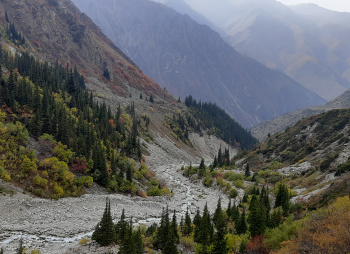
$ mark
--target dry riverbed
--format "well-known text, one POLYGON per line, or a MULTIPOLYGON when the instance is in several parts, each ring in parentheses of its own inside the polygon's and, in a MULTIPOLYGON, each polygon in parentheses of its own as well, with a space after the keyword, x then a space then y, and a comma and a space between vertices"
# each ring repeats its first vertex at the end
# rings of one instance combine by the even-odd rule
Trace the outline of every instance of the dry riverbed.
MULTIPOLYGON (((183 165, 180 164, 171 164, 155 167, 158 176, 164 180, 175 196, 146 198, 134 197, 116 194, 110 195, 102 191, 95 191, 91 194, 87 194, 79 198, 66 198, 56 201, 31 197, 18 189, 14 189, 6 183, 1 182, 0 186, 6 189, 13 189, 8 193, 0 195, 0 248, 4 248, 4 254, 13 254, 18 246, 19 239, 23 238, 24 245, 30 250, 37 249, 43 254, 48 253, 52 254, 71 253, 98 253, 94 246, 82 247, 77 243, 84 237, 89 238, 103 213, 107 196, 111 201, 111 212, 116 221, 120 218, 123 207, 128 217, 132 216, 135 223, 148 224, 158 221, 163 207, 168 205, 171 210, 175 209, 179 220, 188 207, 193 216, 198 206, 202 209, 207 202, 210 210, 214 212, 219 196, 222 197, 223 207, 227 205, 228 199, 217 190, 206 188, 200 184, 192 183, 177 170, 183 165)), ((117 246, 110 250, 117 252, 117 246)), ((102 253, 108 251, 101 249, 102 253)))

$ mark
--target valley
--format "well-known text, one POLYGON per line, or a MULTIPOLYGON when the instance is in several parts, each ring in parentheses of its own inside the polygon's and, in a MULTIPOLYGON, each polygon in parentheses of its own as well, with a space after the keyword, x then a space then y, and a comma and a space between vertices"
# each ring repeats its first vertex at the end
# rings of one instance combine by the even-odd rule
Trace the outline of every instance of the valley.
MULTIPOLYGON (((22 237, 25 245, 29 250, 38 249, 44 254, 57 254, 70 253, 75 248, 79 249, 79 241, 84 237, 90 237, 104 209, 106 197, 111 199, 111 211, 115 220, 119 219, 123 208, 136 224, 150 225, 160 221, 160 212, 167 204, 170 210, 175 210, 179 219, 184 216, 187 209, 194 215, 198 206, 201 210, 207 202, 212 213, 220 196, 224 207, 228 206, 228 198, 215 188, 208 188, 189 181, 181 172, 176 172, 182 164, 171 164, 154 167, 155 171, 166 183, 173 192, 174 196, 148 198, 134 197, 117 194, 109 194, 100 187, 94 186, 94 193, 86 194, 79 198, 66 198, 55 201, 44 199, 36 198, 27 194, 23 194, 21 190, 15 189, 12 194, 0 195, 1 212, 0 219, 2 223, 0 229, 0 250, 3 246, 7 253, 13 253, 18 246, 18 241, 22 237)), ((0 181, 0 187, 12 188, 0 181)), ((102 249, 96 253, 104 253, 102 249)))
POLYGON ((312 6, 291 8, 268 0, 234 0, 236 9, 231 14, 229 0, 222 2, 229 5, 221 17, 222 24, 209 21, 185 0, 24 0, 2 0, 0 4, 0 254, 157 254, 230 254, 237 253, 258 254, 339 253, 350 248, 350 98, 347 51, 344 20, 348 20, 348 14, 341 15, 312 6), (266 25, 274 28, 261 42, 260 37, 266 25), (333 30, 333 21, 340 25, 339 30, 333 30), (265 2, 271 9, 258 8, 265 2), (328 17, 323 23, 318 18, 323 15, 328 17), (280 9, 285 16, 275 15, 280 9), (265 53, 278 62, 264 57, 265 53))

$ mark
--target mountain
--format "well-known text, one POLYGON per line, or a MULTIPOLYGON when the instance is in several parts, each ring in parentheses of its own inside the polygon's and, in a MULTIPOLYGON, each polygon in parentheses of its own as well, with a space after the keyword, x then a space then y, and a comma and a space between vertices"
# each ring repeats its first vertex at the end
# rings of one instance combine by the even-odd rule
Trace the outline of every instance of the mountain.
POLYGON ((173 9, 179 13, 184 15, 185 14, 189 16, 199 24, 206 25, 210 27, 215 27, 215 31, 220 32, 218 33, 222 36, 226 36, 225 32, 222 29, 215 25, 207 19, 204 16, 197 12, 188 4, 183 0, 151 0, 151 1, 160 3, 169 7, 173 9))
MULTIPOLYGON (((101 31, 87 16, 82 14, 74 5, 71 1, 40 0, 42 1, 34 1, 29 3, 25 1, 3 1, 1 4, 2 14, 6 11, 12 22, 25 37, 29 45, 27 51, 32 51, 39 58, 46 61, 67 64, 77 67, 79 71, 83 72, 86 77, 94 77, 99 80, 103 80, 103 74, 106 69, 110 72, 110 82, 105 82, 108 88, 114 93, 121 95, 128 95, 131 88, 139 89, 149 94, 152 93, 166 99, 173 97, 158 85, 144 75, 134 62, 129 58, 106 37, 101 31), (145 84, 140 85, 141 82, 145 84)), ((4 27, 8 26, 4 17, 0 22, 4 27)))
MULTIPOLYGON (((236 157, 236 166, 243 167, 247 162, 254 171, 271 169, 278 172, 283 175, 284 181, 289 183, 290 187, 296 190, 301 190, 295 200, 299 198, 312 207, 319 207, 324 205, 331 201, 338 196, 347 195, 349 192, 349 149, 348 144, 349 140, 349 124, 350 108, 345 109, 335 109, 315 115, 306 117, 302 119, 282 132, 272 135, 254 149, 246 153, 236 157), (316 192, 306 191, 311 189, 316 192), (272 168, 274 164, 275 169, 272 168)), ((350 92, 347 92, 346 97, 349 98, 350 92)))
MULTIPOLYGON (((191 113, 184 103, 177 102, 172 95, 143 73, 141 69, 105 36, 98 27, 69 0, 45 0, 23 1, 0 1, 0 26, 3 34, 1 43, 6 52, 11 52, 16 59, 24 58, 11 65, 6 62, 7 71, 16 66, 19 75, 29 76, 35 85, 40 85, 40 89, 44 89, 47 81, 49 67, 62 65, 67 69, 58 80, 51 78, 49 84, 55 84, 56 89, 69 81, 69 70, 73 71, 76 82, 83 88, 92 93, 93 100, 108 111, 108 116, 122 112, 126 115, 118 119, 126 125, 126 134, 119 138, 120 143, 130 142, 129 137, 135 136, 136 129, 132 131, 133 121, 137 122, 135 126, 139 126, 138 132, 142 149, 148 160, 149 165, 156 165, 178 161, 190 163, 204 158, 207 160, 212 158, 220 146, 226 147, 230 145, 213 135, 208 135, 208 121, 203 125, 195 112, 191 113), (166 123, 175 113, 189 116, 192 120, 191 124, 196 125, 196 130, 192 127, 176 130, 182 136, 186 130, 188 144, 182 141, 166 123), (29 68, 40 70, 44 73, 34 75, 28 68, 32 63, 34 67, 29 68), (24 65, 18 66, 21 61, 29 61, 24 65), (147 127, 138 125, 147 122, 147 127), (40 65, 34 61, 40 61, 40 65)), ((217 129, 216 133, 220 132, 231 144, 232 151, 236 150, 242 142, 242 137, 250 139, 248 147, 255 143, 254 138, 230 118, 231 123, 239 133, 228 132, 217 129)), ((67 103, 67 107, 79 107, 81 102, 74 101, 67 103)), ((0 98, 0 102, 13 101, 6 98, 0 98)), ((72 100, 70 96, 61 95, 68 100, 72 100)), ((215 107, 213 118, 215 122, 215 110, 222 110, 215 107)), ((67 92, 77 90, 70 87, 67 92)), ((60 92, 56 90, 52 90, 55 95, 60 92)), ((76 147, 80 142, 72 142, 76 147)), ((80 95, 76 99, 86 98, 80 95)), ((50 95, 51 90, 44 91, 50 95)), ((109 125, 104 123, 102 129, 109 125)), ((59 74, 49 74, 55 76, 59 74)))
POLYGON ((350 90, 348 90, 333 100, 324 105, 313 107, 301 109, 296 111, 287 113, 281 116, 271 120, 265 122, 255 126, 251 130, 252 135, 261 141, 265 140, 268 136, 270 134, 278 133, 295 124, 300 120, 304 118, 319 114, 330 110, 337 109, 343 109, 350 108, 350 90))
POLYGON ((222 0, 220 5, 210 5, 210 8, 201 8, 201 5, 207 6, 209 1, 204 1, 199 5, 197 1, 185 0, 193 8, 227 33, 224 37, 230 45, 240 52, 249 56, 274 69, 280 70, 305 87, 329 101, 335 98, 350 87, 349 70, 349 52, 347 42, 349 38, 349 13, 341 13, 327 10, 314 5, 302 5, 294 7, 288 7, 276 1, 270 0, 253 0, 243 1, 239 0, 227 1, 222 0), (223 11, 220 16, 216 13, 224 8, 230 11, 223 11))
POLYGON ((174 94, 183 98, 190 94, 198 99, 215 103, 226 110, 231 116, 245 127, 250 127, 264 121, 306 105, 320 105, 323 100, 297 83, 279 72, 269 69, 252 59, 240 54, 223 41, 221 37, 207 26, 199 25, 186 15, 181 15, 164 5, 144 0, 111 0, 95 1, 75 0, 74 2, 97 23, 106 34, 143 69, 145 73, 174 94))

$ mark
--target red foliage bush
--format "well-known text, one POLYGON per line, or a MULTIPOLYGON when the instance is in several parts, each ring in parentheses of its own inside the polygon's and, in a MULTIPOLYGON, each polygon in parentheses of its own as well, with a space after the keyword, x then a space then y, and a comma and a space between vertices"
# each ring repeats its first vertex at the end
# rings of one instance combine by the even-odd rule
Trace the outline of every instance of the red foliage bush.
POLYGON ((269 253, 269 249, 267 245, 266 246, 264 242, 265 238, 264 235, 259 235, 261 236, 257 236, 253 237, 247 245, 246 248, 245 253, 250 254, 267 254, 269 253))
POLYGON ((75 173, 79 173, 84 174, 88 168, 88 166, 86 164, 86 160, 84 159, 80 159, 76 158, 76 160, 75 158, 71 165, 71 171, 75 173))

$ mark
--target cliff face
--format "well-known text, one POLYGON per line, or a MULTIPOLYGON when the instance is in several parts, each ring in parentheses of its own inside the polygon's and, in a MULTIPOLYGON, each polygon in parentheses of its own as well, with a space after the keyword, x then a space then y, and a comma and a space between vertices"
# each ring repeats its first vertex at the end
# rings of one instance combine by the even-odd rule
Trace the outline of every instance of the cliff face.
POLYGON ((321 104, 326 101, 309 91, 280 72, 269 69, 252 59, 236 52, 232 47, 225 43, 219 35, 208 27, 196 23, 188 15, 181 15, 166 6, 153 2, 141 0, 104 0, 100 1, 80 0, 73 1, 96 22, 107 35, 143 69, 145 73, 176 95, 182 98, 190 94, 203 101, 209 101, 217 103, 233 116, 236 120, 246 127, 250 127, 261 122, 302 107, 321 104))

